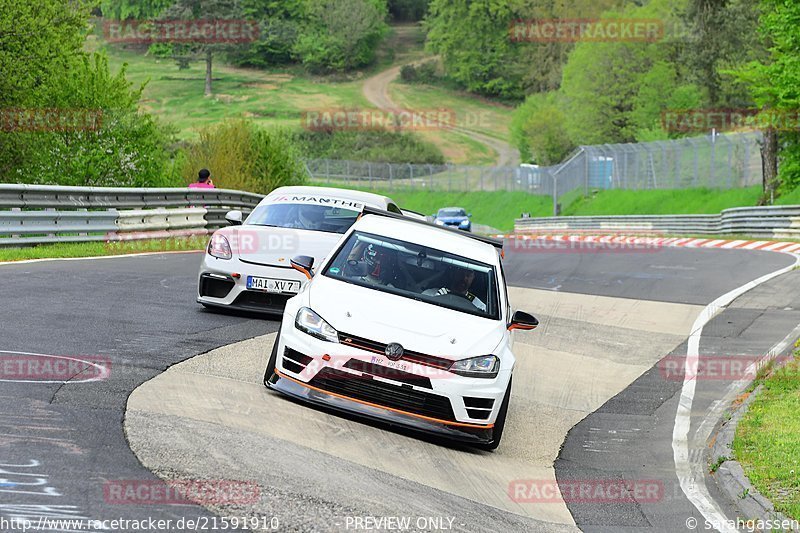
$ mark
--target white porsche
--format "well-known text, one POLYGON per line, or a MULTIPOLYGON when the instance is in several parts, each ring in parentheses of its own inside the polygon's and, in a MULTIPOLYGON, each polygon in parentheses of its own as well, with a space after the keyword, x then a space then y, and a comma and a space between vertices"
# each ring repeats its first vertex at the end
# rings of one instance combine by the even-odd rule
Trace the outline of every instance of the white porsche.
POLYGON ((299 294, 288 301, 264 376, 265 386, 302 400, 471 443, 492 450, 500 443, 508 408, 515 358, 512 349, 514 329, 534 329, 539 322, 528 313, 511 311, 501 261, 502 242, 435 226, 429 223, 367 208, 315 274, 313 257, 293 257, 292 266, 312 279, 299 294))
POLYGON ((401 210, 390 198, 365 192, 322 187, 283 187, 275 190, 262 200, 244 221, 242 211, 231 211, 225 217, 232 225, 217 231, 212 235, 199 271, 197 302, 207 307, 223 307, 270 314, 281 314, 286 300, 299 292, 307 278, 290 266, 290 257, 300 254, 314 257, 317 262, 321 261, 356 220, 366 205, 400 214, 401 210))

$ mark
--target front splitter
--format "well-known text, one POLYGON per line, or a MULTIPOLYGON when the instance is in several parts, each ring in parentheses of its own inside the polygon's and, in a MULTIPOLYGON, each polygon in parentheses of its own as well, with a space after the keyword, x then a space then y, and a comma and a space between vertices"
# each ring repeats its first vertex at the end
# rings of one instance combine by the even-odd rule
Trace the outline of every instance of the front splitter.
POLYGON ((443 438, 455 441, 482 445, 491 443, 493 438, 493 428, 469 424, 449 424, 445 422, 438 422, 397 411, 363 403, 308 386, 276 372, 264 383, 267 387, 283 394, 311 404, 339 411, 382 422, 392 426, 399 426, 443 438))

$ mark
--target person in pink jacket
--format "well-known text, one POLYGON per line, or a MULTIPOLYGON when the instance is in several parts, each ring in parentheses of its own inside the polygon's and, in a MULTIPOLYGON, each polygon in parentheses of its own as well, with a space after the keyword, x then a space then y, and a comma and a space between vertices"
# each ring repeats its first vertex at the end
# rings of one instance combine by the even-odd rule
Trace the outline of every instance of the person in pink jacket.
POLYGON ((198 177, 198 181, 190 184, 188 188, 215 188, 210 176, 210 171, 204 168, 199 171, 198 177))

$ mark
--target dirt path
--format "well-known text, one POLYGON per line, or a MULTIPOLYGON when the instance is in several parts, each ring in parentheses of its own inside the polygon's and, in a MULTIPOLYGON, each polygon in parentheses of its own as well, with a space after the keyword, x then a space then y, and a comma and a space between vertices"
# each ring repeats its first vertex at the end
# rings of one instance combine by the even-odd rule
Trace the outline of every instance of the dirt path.
MULTIPOLYGON (((393 102, 389 94, 389 85, 399 76, 402 64, 379 73, 365 80, 362 91, 367 100, 380 109, 398 109, 400 106, 393 102)), ((520 162, 519 152, 516 148, 505 142, 496 138, 457 126, 447 128, 487 146, 497 154, 496 166, 517 166, 520 162)))

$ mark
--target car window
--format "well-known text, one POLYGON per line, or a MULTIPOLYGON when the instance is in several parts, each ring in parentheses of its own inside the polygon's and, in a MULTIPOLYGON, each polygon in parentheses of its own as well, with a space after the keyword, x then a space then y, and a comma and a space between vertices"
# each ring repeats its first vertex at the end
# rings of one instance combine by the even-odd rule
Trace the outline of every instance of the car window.
POLYGON ((451 217, 466 216, 465 210, 461 209, 440 209, 438 215, 438 216, 443 217, 451 217))
POLYGON ((401 209, 396 205, 393 203, 389 203, 386 209, 390 212, 398 214, 403 214, 401 209))
POLYGON ((418 244, 362 232, 354 232, 340 248, 325 270, 324 276, 435 305, 492 319, 499 319, 497 277, 494 267, 471 259, 418 244))
POLYGON ((344 234, 357 219, 360 213, 354 210, 310 204, 268 204, 257 207, 246 220, 245 224, 249 225, 291 228, 344 234))

